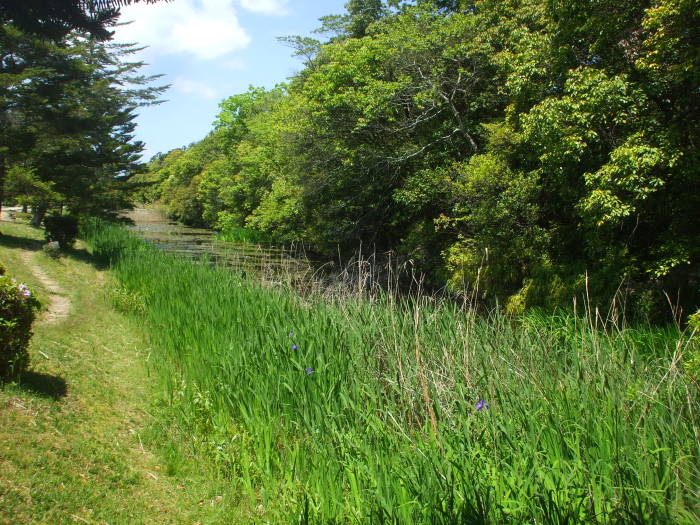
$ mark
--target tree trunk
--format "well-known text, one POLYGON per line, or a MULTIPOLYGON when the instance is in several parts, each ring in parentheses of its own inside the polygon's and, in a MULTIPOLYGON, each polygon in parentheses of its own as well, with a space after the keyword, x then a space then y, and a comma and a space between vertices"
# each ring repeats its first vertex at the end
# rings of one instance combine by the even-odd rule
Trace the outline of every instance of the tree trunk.
POLYGON ((33 207, 32 211, 33 215, 30 224, 35 227, 39 227, 48 209, 48 205, 45 203, 41 203, 33 207))
POLYGON ((6 177, 5 155, 0 154, 0 216, 2 212, 2 204, 4 197, 4 188, 6 177))

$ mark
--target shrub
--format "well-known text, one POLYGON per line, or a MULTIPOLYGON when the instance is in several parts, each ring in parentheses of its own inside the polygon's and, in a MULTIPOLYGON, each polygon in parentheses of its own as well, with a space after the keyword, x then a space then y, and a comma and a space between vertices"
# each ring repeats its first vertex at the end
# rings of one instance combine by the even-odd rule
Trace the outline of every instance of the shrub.
POLYGON ((28 287, 7 275, 5 267, 0 264, 0 379, 8 379, 14 377, 23 371, 28 366, 29 358, 27 348, 32 334, 31 325, 34 319, 34 313, 38 304, 28 287))
POLYGON ((71 247, 78 235, 78 221, 77 217, 70 215, 55 215, 49 216, 44 219, 46 241, 57 241, 61 248, 71 247))

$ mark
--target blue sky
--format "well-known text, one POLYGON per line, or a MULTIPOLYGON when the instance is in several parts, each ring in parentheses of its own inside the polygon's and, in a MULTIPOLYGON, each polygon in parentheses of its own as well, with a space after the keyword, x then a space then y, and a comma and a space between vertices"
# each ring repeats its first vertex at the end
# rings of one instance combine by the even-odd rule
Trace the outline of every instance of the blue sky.
POLYGON ((346 0, 173 0, 172 2, 149 5, 141 3, 123 8, 120 22, 134 22, 117 28, 114 40, 118 42, 135 42, 149 47, 135 57, 149 64, 141 71, 145 74, 165 74, 160 83, 172 85, 163 97, 168 102, 152 107, 142 108, 138 117, 137 139, 147 143, 142 160, 147 160, 156 153, 165 152, 201 139, 210 131, 217 114, 219 102, 230 95, 246 91, 249 85, 271 87, 285 80, 303 67, 301 60, 292 56, 293 50, 277 41, 276 37, 296 34, 307 35, 320 25, 318 19, 327 14, 342 14, 346 0))

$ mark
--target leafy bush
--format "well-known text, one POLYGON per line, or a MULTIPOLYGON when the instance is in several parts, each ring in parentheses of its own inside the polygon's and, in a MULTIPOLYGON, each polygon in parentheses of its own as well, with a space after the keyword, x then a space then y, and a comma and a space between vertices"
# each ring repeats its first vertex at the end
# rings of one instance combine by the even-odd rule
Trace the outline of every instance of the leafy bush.
POLYGON ((237 243, 248 244, 270 244, 270 236, 264 232, 261 232, 247 228, 235 228, 221 233, 216 237, 220 240, 237 243))
POLYGON ((46 233, 46 241, 57 241, 61 248, 71 247, 78 235, 78 220, 75 216, 69 215, 53 215, 45 218, 44 222, 46 233))
POLYGON ((6 271, 5 267, 0 264, 0 379, 12 378, 28 367, 29 358, 27 348, 32 334, 31 325, 34 319, 34 312, 38 304, 26 284, 17 283, 16 279, 10 278, 6 271))

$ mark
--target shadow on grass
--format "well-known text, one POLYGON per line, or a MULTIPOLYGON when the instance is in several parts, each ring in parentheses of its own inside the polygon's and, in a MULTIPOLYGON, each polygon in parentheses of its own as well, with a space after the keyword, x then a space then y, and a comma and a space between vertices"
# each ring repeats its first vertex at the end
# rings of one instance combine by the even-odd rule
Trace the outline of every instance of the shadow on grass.
POLYGON ((40 250, 45 241, 33 239, 25 237, 20 237, 5 233, 0 234, 0 246, 4 246, 10 248, 31 250, 36 251, 40 250))
POLYGON ((98 270, 105 270, 110 266, 105 262, 93 256, 90 252, 83 248, 75 248, 71 247, 62 249, 63 256, 89 264, 98 270))
MULTIPOLYGON (((45 240, 39 240, 2 233, 0 236, 0 246, 15 249, 21 249, 35 251, 40 251, 46 242, 45 240)), ((99 270, 107 269, 108 265, 94 257, 84 248, 63 248, 60 255, 89 264, 99 270)))
POLYGON ((23 372, 18 381, 18 386, 24 390, 54 400, 58 400, 66 396, 68 391, 66 382, 63 378, 55 376, 32 371, 23 372))

